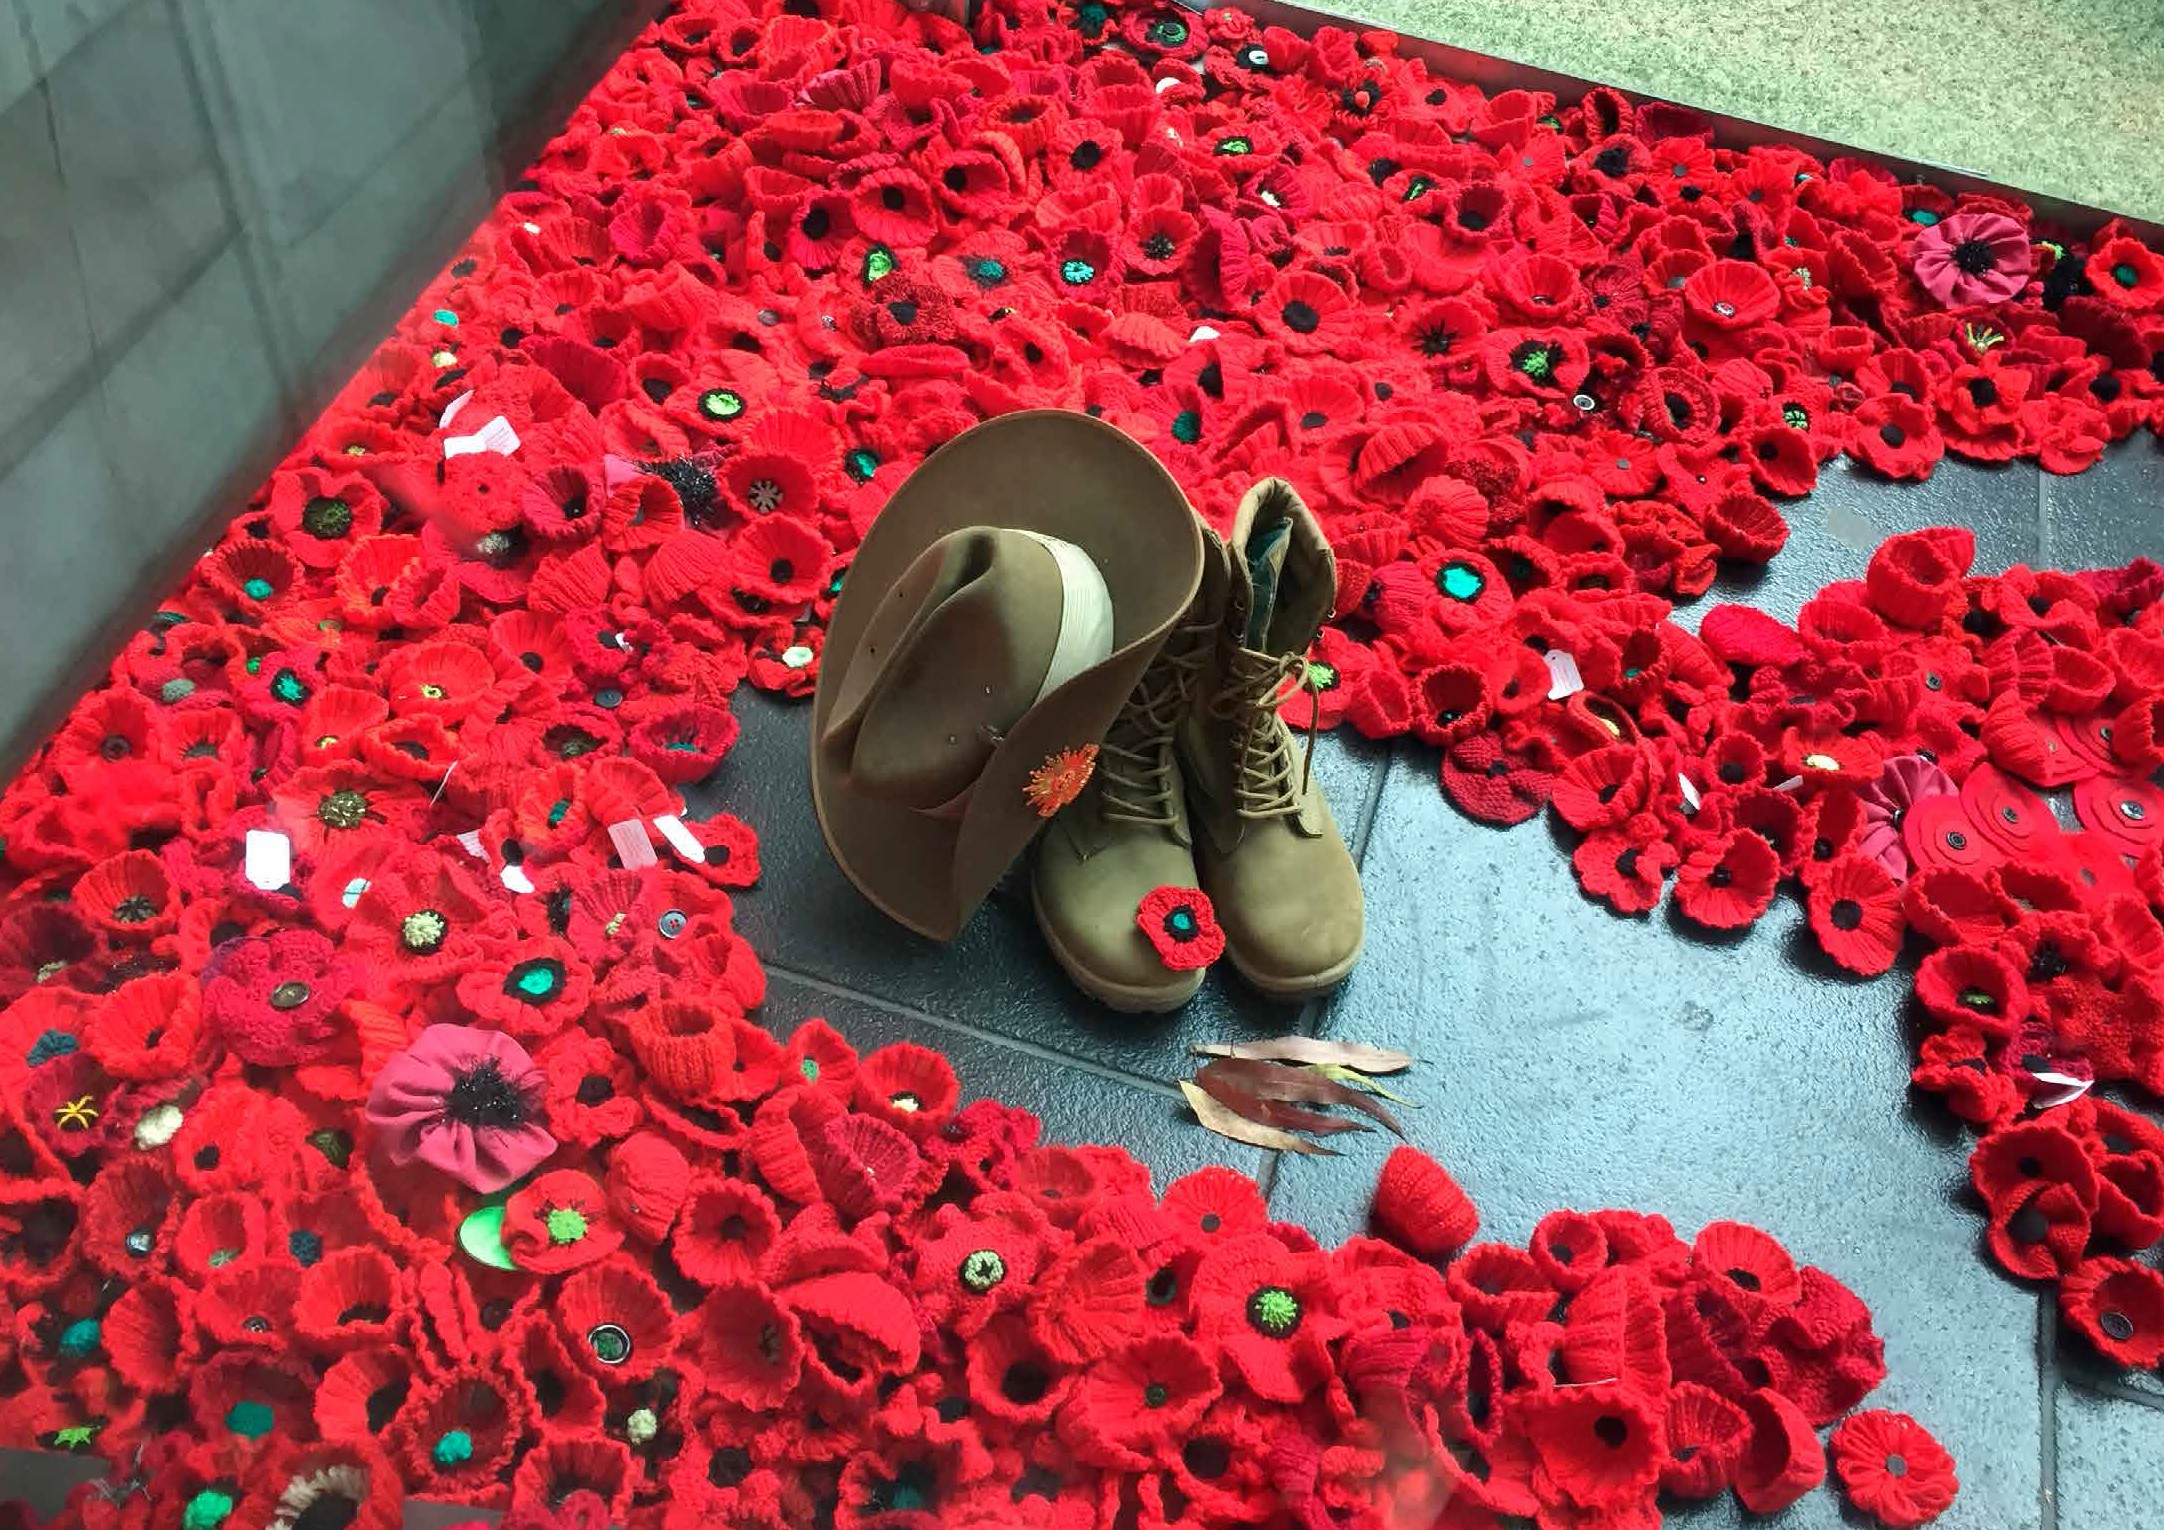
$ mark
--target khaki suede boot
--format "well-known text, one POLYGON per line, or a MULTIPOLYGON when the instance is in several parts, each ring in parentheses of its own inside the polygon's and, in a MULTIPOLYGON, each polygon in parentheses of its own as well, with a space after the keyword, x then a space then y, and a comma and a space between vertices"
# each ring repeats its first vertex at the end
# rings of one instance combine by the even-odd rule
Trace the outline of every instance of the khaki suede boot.
POLYGON ((1233 964, 1255 988, 1272 997, 1294 1001, 1325 992, 1340 983, 1358 960, 1364 937, 1364 907, 1358 874, 1303 750, 1276 709, 1286 683, 1304 673, 1304 657, 1335 602, 1334 558, 1316 521, 1289 482, 1270 478, 1252 488, 1239 506, 1230 545, 1225 615, 1202 702, 1181 722, 1176 748, 1190 797, 1202 887, 1211 899, 1233 964))
POLYGON ((1102 743, 1095 772, 1080 797, 1056 816, 1040 840, 1032 876, 1032 900, 1041 933, 1062 967, 1083 991, 1121 1012, 1163 1012, 1183 1004, 1200 988, 1203 972, 1167 969, 1137 924, 1137 906, 1156 887, 1198 885, 1183 784, 1173 742, 1179 719, 1193 707, 1202 672, 1213 659, 1227 592, 1227 556, 1223 542, 1204 527, 1204 577, 1192 608, 1148 669, 1102 743))

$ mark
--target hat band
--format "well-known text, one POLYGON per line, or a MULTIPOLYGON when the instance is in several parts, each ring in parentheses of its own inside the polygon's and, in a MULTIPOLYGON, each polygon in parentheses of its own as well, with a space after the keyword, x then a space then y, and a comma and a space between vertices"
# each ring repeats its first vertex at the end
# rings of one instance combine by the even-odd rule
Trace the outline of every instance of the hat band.
POLYGON ((1039 543, 1053 556, 1061 578, 1062 604, 1059 630, 1052 656, 1032 703, 1032 707, 1069 680, 1107 658, 1113 652, 1115 631, 1114 607, 1103 575, 1085 551, 1075 544, 1034 531, 1016 528, 1019 533, 1039 543))

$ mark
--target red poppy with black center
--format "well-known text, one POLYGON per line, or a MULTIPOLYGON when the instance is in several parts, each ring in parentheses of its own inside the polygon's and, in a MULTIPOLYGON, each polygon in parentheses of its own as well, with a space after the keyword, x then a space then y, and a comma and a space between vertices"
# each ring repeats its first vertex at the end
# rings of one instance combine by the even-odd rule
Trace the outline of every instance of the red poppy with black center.
POLYGON ((1852 416, 1848 447, 1850 454, 1886 477, 1898 479, 1926 479, 1945 450, 1933 413, 1921 403, 1900 393, 1887 393, 1866 401, 1852 416))
POLYGON ((1222 956, 1226 940, 1208 898, 1200 889, 1171 886, 1155 888, 1140 901, 1136 917, 1137 925, 1165 967, 1174 970, 1195 970, 1206 967, 1222 956))
POLYGON ((1780 874, 1779 856, 1763 837, 1749 830, 1737 830, 1721 836, 1686 857, 1677 876, 1676 898, 1679 909, 1694 922, 1716 931, 1738 929, 1751 924, 1770 906, 1780 874))
POLYGON ((1483 821, 1506 826, 1527 821, 1548 804, 1554 788, 1555 774, 1509 752, 1492 732, 1480 732, 1458 742, 1445 752, 1440 769, 1442 786, 1461 810, 1483 821))
POLYGON ((1600 829, 1589 834, 1572 853, 1572 863, 1582 889, 1622 914, 1646 913, 1659 904, 1668 876, 1680 861, 1677 849, 1660 834, 1658 821, 1642 815, 1615 829, 1600 829))
POLYGON ((2122 1258, 2100 1257, 2085 1260, 2064 1278, 2059 1293, 2060 1312, 2107 1360, 2133 1370, 2152 1370, 2164 1356, 2164 1275, 2151 1267, 2122 1258))
POLYGON ((1900 886, 1878 861, 1854 853, 1832 862, 1810 890, 1807 905, 1812 930, 1826 954, 1838 965, 1861 976, 1874 976, 1888 969, 1899 954, 1904 926, 1900 886))
POLYGON ((1166 276, 1179 269, 1192 253, 1197 230, 1196 222, 1178 207, 1159 205, 1143 211, 1130 226, 1122 249, 1125 262, 1130 269, 1150 277, 1166 276))
POLYGON ((1882 1410, 1866 1410, 1847 1417, 1830 1437, 1833 1463, 1849 1502, 1880 1524, 1903 1530, 1930 1522, 1952 1505, 1959 1489, 1953 1459, 1940 1443, 1910 1416, 1882 1410))

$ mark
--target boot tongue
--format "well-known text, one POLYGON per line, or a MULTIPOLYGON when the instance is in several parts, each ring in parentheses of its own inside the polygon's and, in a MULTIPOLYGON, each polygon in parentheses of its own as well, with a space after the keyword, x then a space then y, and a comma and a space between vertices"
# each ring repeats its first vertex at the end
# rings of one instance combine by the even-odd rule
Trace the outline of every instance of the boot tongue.
POLYGON ((1289 518, 1252 531, 1246 549, 1246 562, 1252 594, 1243 646, 1256 651, 1266 651, 1266 640, 1276 608, 1279 584, 1290 545, 1292 528, 1289 518))

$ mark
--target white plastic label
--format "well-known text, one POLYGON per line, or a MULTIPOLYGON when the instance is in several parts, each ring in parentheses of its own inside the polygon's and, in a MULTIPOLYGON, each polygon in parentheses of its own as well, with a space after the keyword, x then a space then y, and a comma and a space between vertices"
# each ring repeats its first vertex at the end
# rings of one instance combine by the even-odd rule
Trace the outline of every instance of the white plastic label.
POLYGON ((247 879, 260 890, 273 891, 284 888, 291 882, 291 840, 282 832, 262 830, 248 830, 245 837, 244 870, 247 879))
POLYGON ((371 884, 366 878, 354 878, 348 883, 341 896, 342 905, 349 909, 354 908, 371 884))
POLYGON ((473 390, 468 389, 457 396, 446 406, 439 417, 438 428, 447 428, 458 413, 473 398, 473 390))
POLYGON ((1697 789, 1688 776, 1678 773, 1678 784, 1685 810, 1693 815, 1701 809, 1701 798, 1697 789))
POLYGON ((1221 332, 1208 324, 1201 324, 1196 327, 1191 334, 1189 340, 1190 344, 1219 337, 1221 332))
POLYGON ((1585 689, 1582 675, 1572 654, 1559 649, 1550 649, 1542 656, 1552 678, 1547 695, 1549 700, 1562 700, 1585 689))
POLYGON ((607 831, 623 867, 628 870, 637 870, 656 865, 658 860, 643 821, 636 819, 609 824, 607 831))
POLYGON ((500 881, 504 886, 515 894, 529 894, 535 891, 534 885, 521 866, 508 864, 500 872, 500 881))
POLYGON ((483 846, 479 830, 464 832, 456 836, 458 843, 471 855, 477 859, 485 861, 489 858, 483 846))
POLYGON ((500 415, 493 418, 478 431, 470 435, 449 437, 444 440, 443 451, 446 461, 468 453, 490 452, 507 456, 516 452, 521 444, 516 432, 505 417, 500 415))
POLYGON ((2086 1094, 2092 1086, 2093 1080, 2085 1080, 2053 1071, 2038 1071, 2030 1075, 2043 1087, 2030 1101, 2038 1110, 2046 1110, 2066 1105, 2086 1094))
POLYGON ((671 847, 686 861, 695 865, 704 863, 705 847, 682 820, 674 815, 662 815, 653 821, 671 847))
POLYGON ((1792 792, 1803 786, 1805 780, 1799 774, 1776 784, 1772 789, 1781 792, 1792 792))

